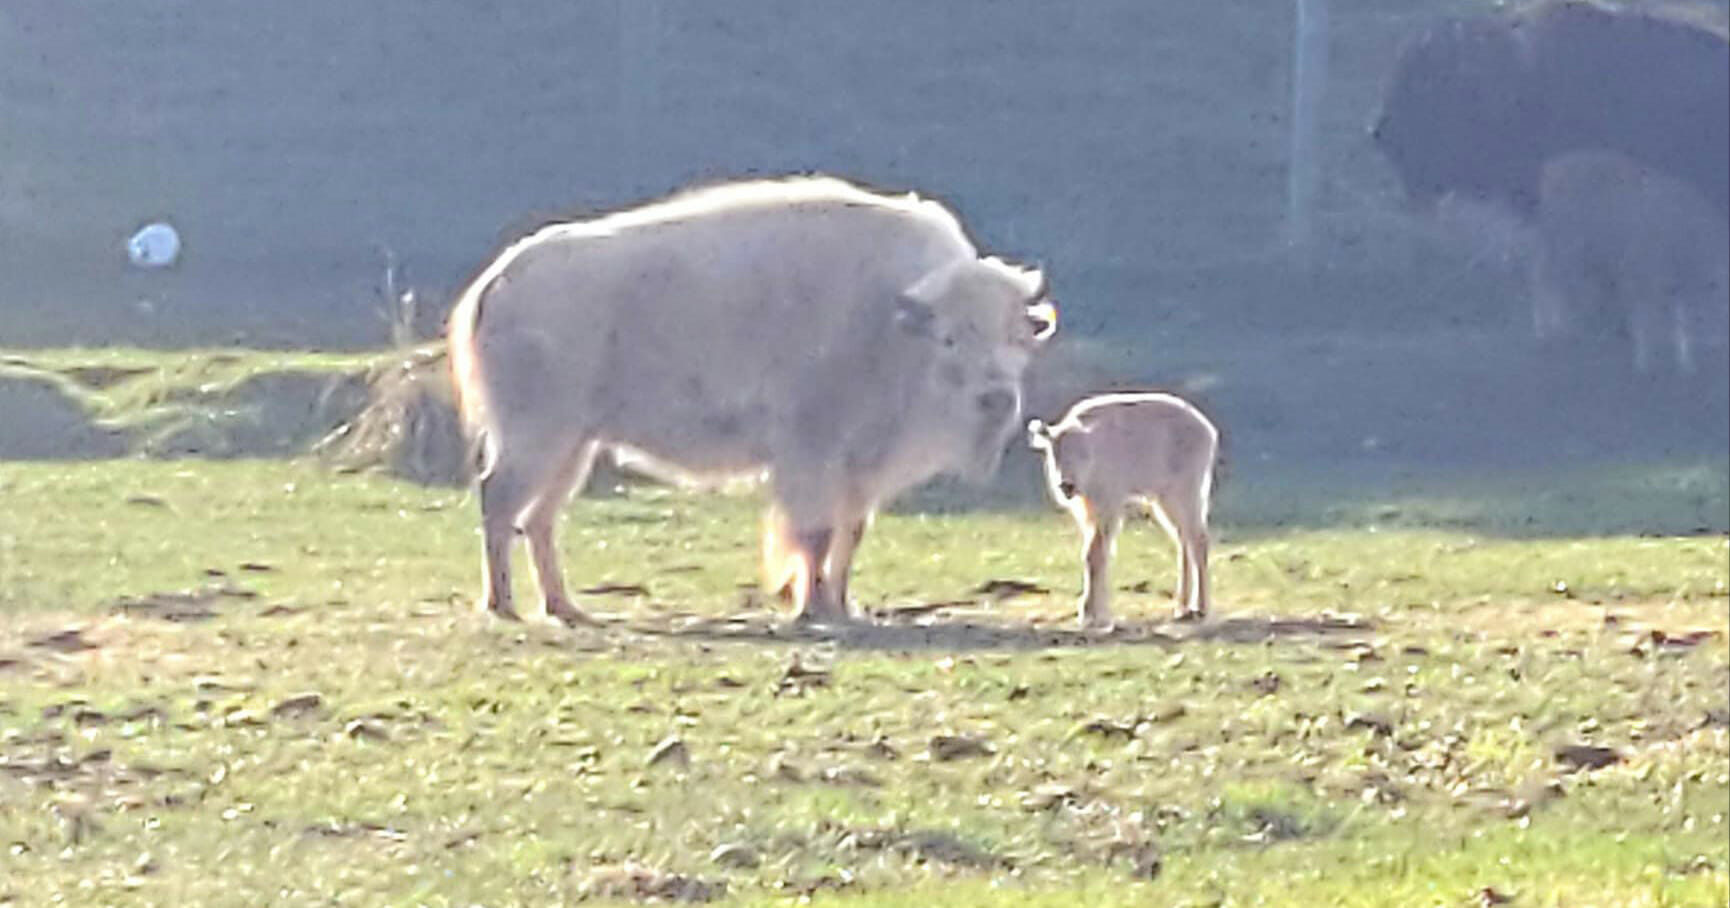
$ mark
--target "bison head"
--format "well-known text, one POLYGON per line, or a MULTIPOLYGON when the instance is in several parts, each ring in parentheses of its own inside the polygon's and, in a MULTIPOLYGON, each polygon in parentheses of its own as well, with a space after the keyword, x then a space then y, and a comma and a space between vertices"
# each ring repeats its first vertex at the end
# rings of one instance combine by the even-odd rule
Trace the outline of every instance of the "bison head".
POLYGON ((925 387, 920 391, 921 408, 931 430, 941 437, 952 466, 965 478, 982 483, 996 471, 1004 447, 1020 422, 1022 377, 1032 353, 1056 331, 1056 316, 1042 271, 987 258, 963 260, 931 272, 904 290, 897 302, 896 321, 902 330, 927 349, 925 387))
POLYGON ((1543 109, 1531 99, 1528 40, 1518 20, 1498 18, 1450 21, 1429 29, 1405 46, 1384 96, 1382 109, 1370 131, 1371 139, 1397 172, 1410 204, 1427 212, 1444 196, 1455 194, 1508 205, 1524 217, 1535 207, 1537 172, 1542 160, 1543 109))

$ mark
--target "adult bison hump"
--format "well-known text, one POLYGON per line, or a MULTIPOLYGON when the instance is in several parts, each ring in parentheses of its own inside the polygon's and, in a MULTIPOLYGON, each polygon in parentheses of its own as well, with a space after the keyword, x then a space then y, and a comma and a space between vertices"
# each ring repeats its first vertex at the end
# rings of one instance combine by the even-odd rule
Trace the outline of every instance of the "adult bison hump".
POLYGON ((1537 209, 1540 171, 1547 160, 1574 150, 1612 150, 1695 187, 1722 213, 1730 210, 1730 43, 1721 27, 1654 11, 1617 9, 1579 0, 1559 0, 1503 14, 1442 21, 1407 41, 1388 84, 1371 136, 1398 175, 1411 202, 1424 207, 1451 193, 1499 203, 1530 219, 1537 209))

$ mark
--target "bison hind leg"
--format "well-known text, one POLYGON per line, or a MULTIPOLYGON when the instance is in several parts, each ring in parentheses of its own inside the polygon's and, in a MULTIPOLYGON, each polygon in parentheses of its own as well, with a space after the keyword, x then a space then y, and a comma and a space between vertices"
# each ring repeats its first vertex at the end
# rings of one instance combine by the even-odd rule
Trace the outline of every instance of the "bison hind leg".
POLYGON ((495 439, 492 464, 479 483, 483 538, 483 588, 480 607, 509 621, 519 618, 512 598, 512 546, 519 529, 528 537, 544 598, 565 599, 552 542, 552 522, 560 505, 584 472, 593 455, 592 443, 570 441, 559 445, 535 444, 507 437, 495 439))
POLYGON ((555 461, 524 515, 522 523, 542 595, 545 614, 568 625, 593 624, 593 619, 572 603, 566 591, 555 540, 557 517, 573 492, 586 481, 599 446, 588 439, 571 443, 567 453, 555 461))
POLYGON ((518 518, 529 501, 529 485, 522 471, 509 468, 495 461, 479 482, 479 493, 482 516, 483 553, 483 578, 480 608, 504 619, 519 620, 513 601, 511 559, 518 518))

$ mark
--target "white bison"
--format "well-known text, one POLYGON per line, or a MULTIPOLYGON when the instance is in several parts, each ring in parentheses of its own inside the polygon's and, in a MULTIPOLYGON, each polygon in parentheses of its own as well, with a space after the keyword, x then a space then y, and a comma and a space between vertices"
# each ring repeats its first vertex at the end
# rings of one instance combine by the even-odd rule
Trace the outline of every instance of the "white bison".
POLYGON ((566 595, 553 539, 555 516, 603 446, 623 450, 684 474, 707 478, 768 472, 772 502, 769 526, 783 540, 793 566, 793 596, 801 621, 846 619, 846 581, 853 551, 870 515, 882 501, 940 472, 981 480, 993 473, 1020 416, 1021 377, 1031 354, 1056 327, 1042 273, 982 256, 949 210, 914 195, 880 195, 832 178, 805 177, 719 185, 596 219, 548 226, 504 250, 463 292, 449 320, 451 360, 465 425, 476 445, 484 542, 483 607, 512 618, 510 551, 515 532, 526 535, 547 614, 569 623, 586 620, 566 595))
POLYGON ((1098 395, 1076 403, 1055 427, 1033 419, 1028 426, 1030 446, 1043 453, 1048 486, 1053 498, 1073 516, 1083 536, 1084 586, 1078 614, 1084 628, 1111 627, 1109 567, 1126 508, 1132 501, 1145 507, 1177 543, 1180 578, 1177 594, 1179 619, 1204 618, 1209 606, 1208 569, 1208 511, 1220 435, 1214 425, 1190 403, 1170 394, 1149 392, 1098 395))
POLYGON ((1660 350, 1670 350, 1677 370, 1690 373, 1696 369, 1696 348, 1703 343, 1724 344, 1730 306, 1730 233, 1722 216, 1695 186, 1613 151, 1590 151, 1567 154, 1547 161, 1541 172, 1537 254, 1533 271, 1534 322, 1540 339, 1553 339, 1569 333, 1627 334, 1631 338, 1635 371, 1650 371, 1660 350))

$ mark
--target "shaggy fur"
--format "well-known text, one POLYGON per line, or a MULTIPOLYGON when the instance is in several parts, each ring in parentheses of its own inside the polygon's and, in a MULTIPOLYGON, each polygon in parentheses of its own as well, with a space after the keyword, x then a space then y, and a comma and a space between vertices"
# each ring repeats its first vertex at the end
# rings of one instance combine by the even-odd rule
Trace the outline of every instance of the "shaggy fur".
POLYGON ((939 204, 910 195, 882 195, 827 177, 722 184, 591 221, 552 225, 503 251, 463 293, 450 319, 450 351, 464 421, 476 444, 484 538, 484 606, 511 617, 510 548, 516 530, 526 535, 548 613, 569 622, 584 619, 565 593, 552 536, 554 517, 602 447, 624 448, 664 469, 706 478, 767 473, 774 508, 768 526, 795 566, 794 597, 802 620, 844 620, 847 571, 864 524, 880 502, 942 471, 980 479, 992 473, 1019 418, 1021 376, 1033 352, 1056 326, 1041 274, 980 255, 954 216, 939 204))

